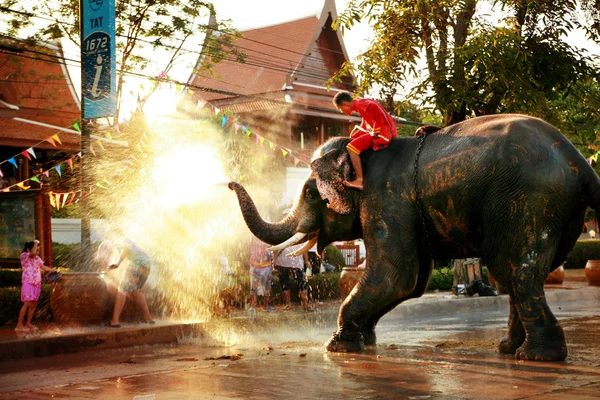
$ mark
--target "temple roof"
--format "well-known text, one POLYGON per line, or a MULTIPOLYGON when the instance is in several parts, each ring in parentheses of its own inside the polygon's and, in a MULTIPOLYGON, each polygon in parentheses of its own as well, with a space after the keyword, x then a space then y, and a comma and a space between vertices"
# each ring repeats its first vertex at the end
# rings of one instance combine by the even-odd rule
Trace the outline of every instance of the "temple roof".
MULTIPOLYGON (((58 43, 47 43, 31 45, 18 41, 7 41, 0 42, 0 114, 0 146, 22 147, 26 148, 38 144, 54 134, 58 134, 62 144, 56 143, 58 150, 80 150, 80 137, 71 126, 80 118, 80 103, 67 70, 62 49, 58 43)), ((55 149, 50 143, 45 142, 35 147, 41 149, 55 149)))

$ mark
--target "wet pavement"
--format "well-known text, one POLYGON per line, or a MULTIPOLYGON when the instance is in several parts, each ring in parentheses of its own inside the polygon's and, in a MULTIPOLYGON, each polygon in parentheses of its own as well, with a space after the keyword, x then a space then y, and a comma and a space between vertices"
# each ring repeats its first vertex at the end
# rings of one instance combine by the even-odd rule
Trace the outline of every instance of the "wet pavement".
POLYGON ((336 305, 323 305, 314 313, 291 312, 261 313, 253 321, 240 313, 230 320, 217 320, 204 324, 202 335, 180 336, 177 343, 90 351, 0 363, 0 399, 72 398, 77 399, 192 399, 203 398, 230 399, 235 398, 258 399, 294 398, 411 399, 587 399, 600 398, 600 288, 591 288, 579 281, 568 281, 561 287, 547 287, 549 304, 565 330, 570 355, 565 362, 541 362, 515 361, 512 356, 497 354, 496 347, 505 330, 508 308, 506 296, 494 298, 459 298, 446 294, 432 294, 421 300, 398 308, 382 319, 377 329, 378 347, 359 354, 334 354, 324 352, 323 344, 335 328, 336 305))

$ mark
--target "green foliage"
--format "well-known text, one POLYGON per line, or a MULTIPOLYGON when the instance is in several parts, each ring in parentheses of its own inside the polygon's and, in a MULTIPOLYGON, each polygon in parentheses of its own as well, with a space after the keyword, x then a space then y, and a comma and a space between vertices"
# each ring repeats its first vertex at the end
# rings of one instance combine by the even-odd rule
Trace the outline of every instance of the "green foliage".
MULTIPOLYGON (((339 282, 340 272, 333 272, 331 273, 322 273, 313 275, 308 281, 308 289, 309 302, 317 301, 340 300, 339 282)), ((279 281, 278 273, 274 272, 272 279, 272 285, 270 297, 271 304, 283 304, 283 300, 281 288, 279 281)), ((249 275, 246 274, 238 278, 238 284, 241 291, 248 297, 250 293, 250 284, 249 275)), ((290 280, 292 300, 296 303, 299 303, 298 291, 296 289, 296 282, 293 276, 290 276, 290 280)))
POLYGON ((356 64, 346 63, 330 81, 339 81, 350 76, 357 79, 361 93, 377 87, 387 103, 391 97, 403 92, 402 101, 417 102, 421 105, 434 104, 437 111, 443 115, 443 124, 451 124, 475 115, 514 112, 531 114, 547 120, 560 128, 568 135, 585 136, 586 145, 596 140, 592 133, 599 128, 597 94, 599 65, 586 55, 585 51, 567 44, 564 38, 581 26, 593 40, 600 41, 600 17, 596 9, 597 0, 584 1, 583 8, 589 19, 583 23, 578 17, 577 2, 570 0, 551 2, 536 0, 527 2, 508 0, 493 2, 497 9, 502 8, 504 19, 501 24, 488 24, 476 13, 478 1, 418 1, 351 0, 333 25, 340 30, 351 29, 356 23, 367 20, 372 24, 375 36, 368 50, 359 56, 356 64), (426 64, 426 73, 417 68, 417 61, 424 56, 426 64), (405 86, 408 81, 413 89, 405 86))
POLYGON ((327 263, 335 266, 337 271, 340 272, 346 265, 344 257, 340 250, 334 245, 328 245, 324 251, 323 260, 327 263))
MULTIPOLYGON (((52 244, 53 266, 57 268, 66 269, 76 272, 96 271, 98 270, 97 266, 93 260, 85 260, 81 252, 81 246, 79 243, 73 244, 62 244, 54 242, 52 244)), ((98 247, 100 243, 91 243, 91 254, 95 255, 98 247)))
POLYGON ((439 290, 440 291, 447 291, 452 289, 453 281, 453 269, 449 268, 442 268, 440 269, 434 269, 427 289, 429 291, 439 290))
POLYGON ((588 239, 590 240, 579 240, 575 245, 571 252, 570 252, 564 265, 564 269, 580 269, 584 268, 588 260, 600 260, 600 240, 588 239))
MULTIPOLYGON (((23 304, 20 299, 21 288, 20 285, 16 287, 0 287, 0 326, 8 325, 9 326, 14 326, 16 324, 20 310, 23 304)), ((47 322, 52 320, 52 313, 50 307, 50 294, 52 290, 52 285, 42 285, 42 291, 34 316, 34 323, 47 322)))

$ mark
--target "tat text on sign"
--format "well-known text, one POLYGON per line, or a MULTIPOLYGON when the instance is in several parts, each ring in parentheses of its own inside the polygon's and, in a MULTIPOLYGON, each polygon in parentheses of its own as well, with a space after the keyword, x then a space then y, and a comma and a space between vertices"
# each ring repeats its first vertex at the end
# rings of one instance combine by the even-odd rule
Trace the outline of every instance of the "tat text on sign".
POLYGON ((116 115, 116 85, 115 18, 115 0, 81 0, 82 11, 81 16, 82 36, 82 66, 83 70, 82 79, 83 118, 94 118, 107 117, 116 115))

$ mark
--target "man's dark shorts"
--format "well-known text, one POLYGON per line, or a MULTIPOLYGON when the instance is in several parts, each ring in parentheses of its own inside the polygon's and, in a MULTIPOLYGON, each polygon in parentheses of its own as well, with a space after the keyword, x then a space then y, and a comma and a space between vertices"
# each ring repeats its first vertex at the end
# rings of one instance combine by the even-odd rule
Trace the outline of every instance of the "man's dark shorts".
POLYGON ((290 290, 290 278, 289 280, 290 273, 293 273, 298 287, 299 291, 307 290, 307 283, 304 272, 302 268, 292 268, 277 266, 278 273, 279 275, 279 279, 282 291, 290 290))

